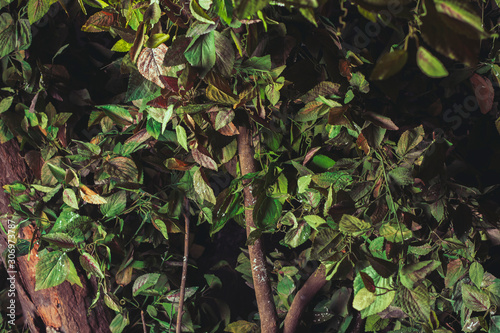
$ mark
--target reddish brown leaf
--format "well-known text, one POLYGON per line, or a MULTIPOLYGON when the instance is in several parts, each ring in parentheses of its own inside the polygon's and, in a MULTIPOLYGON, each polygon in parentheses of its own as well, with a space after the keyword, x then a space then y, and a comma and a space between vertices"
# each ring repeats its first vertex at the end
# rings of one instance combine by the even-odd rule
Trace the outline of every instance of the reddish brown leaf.
POLYGON ((168 48, 165 44, 161 44, 156 48, 153 49, 149 48, 144 48, 141 52, 137 61, 138 71, 147 79, 153 82, 162 88, 166 88, 164 84, 160 78, 160 76, 165 74, 166 69, 163 65, 163 61, 168 48))
POLYGON ((370 151, 370 147, 367 140, 362 133, 360 133, 357 140, 356 144, 358 149, 362 150, 367 155, 368 155, 370 151))
POLYGON ((470 81, 473 87, 475 95, 481 111, 484 114, 488 113, 492 109, 494 97, 494 90, 491 82, 489 79, 478 74, 474 74, 470 79, 470 81))
POLYGON ((176 158, 170 158, 165 161, 165 166, 169 169, 184 171, 189 170, 192 166, 192 164, 188 163, 185 162, 176 158))
POLYGON ((339 68, 340 74, 350 80, 352 76, 351 71, 351 65, 349 61, 347 60, 341 59, 339 62, 339 68))
POLYGON ((163 76, 163 75, 159 77, 161 81, 165 86, 165 88, 174 92, 177 93, 179 92, 178 79, 174 77, 163 76))
POLYGON ((135 142, 138 144, 140 144, 146 141, 150 138, 151 138, 151 135, 148 133, 146 128, 144 128, 126 140, 125 143, 128 143, 135 142))
POLYGON ((366 273, 362 272, 360 272, 361 277, 363 282, 366 289, 371 292, 374 293, 376 289, 373 279, 366 273))
POLYGON ((216 171, 218 170, 217 165, 215 161, 203 147, 199 147, 192 150, 192 155, 195 161, 202 166, 216 171), (200 151, 205 150, 205 152, 200 151))
POLYGON ((92 15, 86 22, 82 27, 82 31, 89 32, 97 32, 108 31, 111 26, 116 22, 117 18, 115 14, 104 11, 100 11, 92 15))
POLYGON ((346 106, 338 107, 334 107, 330 109, 328 119, 328 123, 331 125, 345 125, 349 124, 349 120, 344 116, 346 111, 349 109, 349 105, 344 105, 346 106))
POLYGON ((365 112, 367 113, 363 114, 363 118, 382 128, 384 128, 390 130, 397 130, 400 128, 399 127, 395 125, 393 121, 389 118, 372 112, 365 112))
POLYGON ((305 166, 307 163, 309 161, 314 157, 315 153, 321 149, 321 147, 314 147, 316 148, 312 148, 306 155, 304 160, 302 164, 303 165, 305 166))
POLYGON ((41 179, 41 173, 42 167, 44 162, 39 151, 32 150, 28 152, 27 152, 24 158, 26 162, 33 172, 34 176, 38 179, 41 179))

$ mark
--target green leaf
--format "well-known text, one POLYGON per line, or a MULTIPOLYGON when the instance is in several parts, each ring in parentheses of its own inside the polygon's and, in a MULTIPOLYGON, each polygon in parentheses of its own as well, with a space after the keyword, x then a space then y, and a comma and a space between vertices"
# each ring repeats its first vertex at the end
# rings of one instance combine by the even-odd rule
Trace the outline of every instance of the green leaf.
POLYGON ((47 162, 47 165, 49 169, 52 174, 57 180, 59 182, 63 182, 65 178, 66 172, 64 169, 55 164, 53 164, 49 162, 47 162))
POLYGON ((344 171, 335 171, 333 172, 327 172, 313 175, 311 178, 314 183, 319 186, 323 188, 327 188, 333 185, 334 190, 337 191, 345 189, 349 185, 353 182, 352 176, 348 173, 344 171))
POLYGON ((469 274, 471 281, 477 286, 475 287, 481 288, 481 286, 483 279, 484 273, 484 269, 482 265, 475 261, 471 265, 469 269, 469 274))
POLYGON ((292 228, 293 229, 288 230, 280 244, 286 246, 290 247, 295 248, 301 245, 307 241, 311 235, 311 227, 304 221, 298 224, 297 226, 292 228))
POLYGON ((191 0, 190 3, 189 7, 192 14, 195 19, 201 22, 212 24, 214 24, 214 21, 207 14, 204 10, 198 3, 196 0, 191 0))
POLYGON ((287 297, 289 296, 295 291, 296 287, 293 281, 290 277, 285 275, 278 283, 277 288, 277 292, 287 297))
POLYGON ((0 117, 0 143, 2 144, 7 142, 14 137, 14 136, 9 129, 2 119, 0 117))
POLYGON ((463 283, 462 286, 462 295, 465 306, 469 309, 473 311, 483 312, 489 310, 490 306, 490 300, 487 294, 483 291, 479 289, 474 286, 463 283))
POLYGON ((129 326, 129 321, 128 312, 124 312, 126 313, 118 313, 114 318, 110 324, 109 327, 111 333, 119 333, 123 332, 123 331, 128 324, 129 326))
POLYGON ((126 192, 122 190, 115 193, 105 198, 106 203, 100 206, 101 213, 106 217, 115 217, 121 214, 125 210, 126 206, 126 192))
POLYGON ((16 46, 15 41, 15 28, 14 21, 12 17, 9 13, 5 12, 0 15, 0 42, 2 46, 0 49, 0 57, 3 57, 8 54, 15 50, 16 46))
POLYGON ((235 54, 233 46, 230 40, 222 34, 217 31, 214 31, 214 38, 216 54, 216 61, 215 66, 218 71, 222 76, 227 77, 231 76, 234 68, 235 54))
POLYGON ((395 50, 395 51, 382 55, 378 60, 372 73, 370 77, 371 80, 384 80, 396 74, 403 68, 407 61, 408 55, 407 50, 395 50))
POLYGON ((111 51, 118 52, 128 52, 131 48, 134 45, 131 43, 129 43, 122 39, 120 39, 112 46, 111 51))
POLYGON ((253 74, 257 72, 267 72, 271 71, 272 64, 270 55, 269 54, 261 57, 258 57, 254 56, 250 58, 243 62, 239 70, 245 73, 252 74, 253 74))
POLYGON ((50 7, 53 3, 57 2, 57 0, 29 0, 28 3, 28 16, 30 24, 32 24, 36 22, 42 18, 48 11, 50 7))
POLYGON ((119 156, 108 160, 106 164, 104 164, 104 170, 110 175, 112 179, 118 182, 129 182, 134 183, 138 182, 139 172, 137 167, 135 163, 131 158, 119 156))
POLYGON ((346 233, 354 235, 358 235, 370 228, 371 226, 368 222, 361 220, 355 216, 344 214, 341 219, 339 223, 339 230, 346 233))
POLYGON ((104 275, 98 263, 94 257, 88 253, 85 252, 81 254, 80 259, 80 263, 82 266, 87 272, 92 274, 101 279, 104 279, 104 275))
POLYGON ((411 150, 417 146, 423 139, 425 133, 422 125, 414 128, 410 130, 405 131, 401 136, 398 142, 396 151, 398 155, 403 156, 407 154, 411 150))
POLYGON ((369 291, 365 288, 363 288, 357 292, 354 297, 353 304, 353 308, 359 311, 363 310, 375 302, 376 298, 375 294, 369 291))
POLYGON ((268 229, 274 229, 282 211, 282 205, 278 199, 274 199, 263 195, 258 198, 253 211, 254 220, 257 226, 265 230, 268 229))
POLYGON ((101 106, 97 106, 97 108, 103 111, 106 115, 112 119, 114 123, 121 125, 130 125, 133 123, 133 119, 130 113, 126 108, 116 105, 99 105, 101 106))
POLYGON ((187 151, 189 151, 187 140, 187 135, 185 130, 179 123, 175 128, 177 140, 182 147, 187 151))
POLYGON ((158 273, 148 273, 150 274, 145 274, 138 277, 134 282, 132 290, 133 294, 133 296, 136 296, 140 294, 147 289, 153 286, 157 283, 160 276, 160 274, 158 273))
POLYGON ((42 236, 41 238, 46 241, 61 248, 69 249, 70 248, 75 248, 76 244, 72 237, 65 233, 55 232, 49 232, 51 233, 42 236))
POLYGON ((413 289, 417 285, 421 283, 429 274, 441 265, 440 261, 433 260, 424 261, 418 262, 414 264, 404 266, 400 272, 400 276, 401 282, 405 287, 409 289, 413 289))
POLYGON ((9 4, 15 0, 0 0, 0 9, 8 5, 9 4))
POLYGON ((218 130, 231 123, 235 116, 235 114, 233 110, 229 108, 221 108, 217 114, 215 122, 215 130, 218 130))
MULTIPOLYGON (((178 303, 180 299, 180 290, 174 290, 165 295, 165 297, 168 301, 178 303)), ((195 294, 199 287, 189 287, 185 289, 184 300, 186 300, 191 297, 195 294)))
POLYGON ((247 18, 253 15, 265 7, 269 4, 270 0, 234 0, 235 10, 237 14, 237 18, 242 19, 247 18))
POLYGON ((156 229, 160 231, 165 238, 166 239, 168 240, 169 238, 168 233, 168 229, 164 221, 160 219, 154 219, 156 220, 152 221, 153 224, 156 229))
POLYGON ((210 83, 206 90, 206 96, 211 100, 222 104, 229 105, 233 105, 237 103, 238 103, 237 97, 225 92, 211 84, 210 83))
POLYGON ((210 71, 215 64, 216 58, 215 41, 214 32, 212 31, 208 33, 203 35, 195 36, 190 43, 186 49, 184 53, 186 60, 194 67, 199 68, 200 77, 204 78, 206 74, 210 71))
POLYGON ((314 229, 317 230, 317 227, 323 224, 326 224, 326 222, 324 219, 317 215, 306 215, 308 216, 304 216, 304 220, 314 229))
POLYGON ((210 289, 216 289, 222 287, 222 283, 220 279, 216 275, 212 274, 204 274, 204 277, 210 289))
POLYGON ((396 167, 396 168, 387 173, 388 178, 390 178, 392 182, 393 182, 398 185, 403 186, 410 185, 414 183, 414 178, 412 174, 411 170, 408 169, 403 167, 396 167))
POLYGON ((435 0, 434 2, 438 13, 442 15, 443 20, 448 27, 470 38, 486 38, 490 36, 484 29, 482 20, 480 15, 478 15, 478 11, 469 3, 458 0, 435 0))
POLYGON ((256 333, 260 332, 259 328, 257 324, 248 322, 243 320, 240 320, 227 325, 223 332, 242 333, 256 333))
POLYGON ((398 290, 398 300, 402 310, 406 312, 410 317, 415 319, 421 322, 428 322, 429 320, 431 308, 430 307, 430 298, 429 293, 427 289, 424 284, 417 285, 417 287, 410 289, 404 287, 398 290))
MULTIPOLYGON (((500 315, 494 315, 496 316, 491 316, 491 320, 489 333, 500 333, 500 315)), ((496 1, 499 2, 498 0, 496 1)), ((498 4, 499 5, 500 7, 500 4, 498 4)))
POLYGON ((48 252, 47 250, 38 252, 39 260, 36 266, 36 278, 35 291, 41 290, 56 286, 65 281, 68 275, 70 266, 68 257, 66 253, 59 251, 48 252))
POLYGON ((13 96, 9 96, 5 98, 3 98, 0 102, 0 114, 6 111, 11 107, 14 98, 13 96))
POLYGON ((83 288, 80 278, 77 272, 73 262, 72 260, 68 258, 69 267, 69 271, 66 280, 72 284, 76 284, 81 287, 83 288))
POLYGON ((406 228, 403 224, 393 225, 389 223, 385 223, 387 224, 382 225, 379 231, 380 236, 384 237, 387 240, 391 242, 395 242, 400 243, 412 237, 412 232, 406 228))
POLYGON ((365 77, 363 73, 359 72, 354 72, 356 73, 352 73, 351 79, 349 81, 350 85, 354 87, 357 87, 360 92, 364 93, 368 93, 370 90, 369 84, 365 77))
POLYGON ((439 59, 432 55, 428 50, 421 46, 420 46, 417 52, 416 58, 418 67, 420 68, 423 73, 432 78, 440 78, 448 76, 449 73, 439 59))
POLYGON ((206 201, 214 205, 216 204, 216 199, 213 190, 207 183, 203 177, 201 171, 202 170, 198 168, 193 174, 193 185, 196 192, 200 197, 202 201, 199 203, 203 204, 203 201, 206 201))
MULTIPOLYGON (((361 311, 362 318, 365 318, 371 315, 378 314, 386 309, 390 306, 394 299, 396 293, 393 286, 393 278, 383 278, 377 274, 375 270, 370 266, 362 270, 362 271, 372 278, 373 282, 376 287, 375 295, 376 297, 374 301, 361 311)), ((362 289, 366 289, 361 275, 358 274, 354 281, 354 295, 358 294, 362 289)), ((363 304, 360 298, 360 305, 363 304)))
POLYGON ((75 193, 72 189, 66 188, 63 192, 63 201, 69 206, 75 209, 78 209, 78 201, 76 197, 75 193))

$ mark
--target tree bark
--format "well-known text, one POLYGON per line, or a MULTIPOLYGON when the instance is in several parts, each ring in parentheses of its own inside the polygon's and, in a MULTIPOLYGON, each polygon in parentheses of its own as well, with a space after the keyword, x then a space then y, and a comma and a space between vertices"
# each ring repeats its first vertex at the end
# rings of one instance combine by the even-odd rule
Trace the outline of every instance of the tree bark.
POLYGON ((301 289, 297 293, 287 314, 284 323, 284 333, 292 333, 296 332, 302 315, 305 308, 317 293, 326 283, 326 268, 322 263, 316 270, 308 279, 301 289))
MULTIPOLYGON (((261 322, 261 333, 274 333, 278 331, 278 320, 268 273, 266 269, 266 262, 261 239, 257 239, 254 244, 248 246, 250 260, 254 287, 259 314, 261 322)), ((240 167, 242 176, 251 173, 256 172, 256 168, 254 158, 254 151, 251 138, 251 131, 244 126, 240 126, 237 138, 240 167)), ((256 200, 252 192, 252 187, 249 183, 249 179, 242 182, 245 186, 243 191, 244 197, 245 215, 247 238, 256 226, 253 217, 253 210, 256 200)))
MULTIPOLYGON (((96 307, 88 312, 89 307, 98 289, 95 279, 87 280, 85 276, 80 274, 83 288, 76 285, 72 285, 67 281, 56 287, 35 291, 35 275, 38 258, 37 253, 38 245, 31 250, 30 256, 17 257, 15 267, 7 266, 6 257, 1 258, 10 276, 15 277, 15 295, 22 309, 25 324, 29 329, 31 333, 50 331, 73 333, 93 333, 110 332, 109 326, 110 320, 109 310, 105 307, 102 301, 98 302, 96 307)), ((27 177, 27 170, 23 159, 20 155, 17 142, 12 140, 4 144, 0 144, 0 160, 2 164, 0 171, 0 187, 18 180, 25 181, 27 177)), ((7 194, 0 190, 0 213, 13 213, 9 206, 9 199, 7 194)), ((34 225, 29 225, 19 231, 18 237, 31 240, 35 231, 34 225)), ((4 253, 9 244, 7 235, 2 231, 0 235, 0 253, 4 253)), ((1 223, 8 232, 8 220, 2 218, 1 223)))

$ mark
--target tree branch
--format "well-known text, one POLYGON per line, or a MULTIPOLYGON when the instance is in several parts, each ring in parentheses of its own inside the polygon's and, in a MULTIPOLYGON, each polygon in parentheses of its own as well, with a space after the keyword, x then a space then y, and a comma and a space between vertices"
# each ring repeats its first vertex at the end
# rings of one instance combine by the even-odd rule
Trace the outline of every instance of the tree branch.
MULTIPOLYGON (((270 333, 278 332, 278 320, 274 303, 273 295, 269 280, 269 277, 265 265, 265 257, 261 239, 257 239, 253 245, 248 245, 249 254, 250 260, 254 287, 261 324, 261 332, 270 333)), ((238 150, 241 174, 245 175, 249 173, 256 172, 256 168, 254 158, 254 151, 251 140, 251 131, 244 126, 240 126, 239 129, 240 134, 237 136, 238 150)), ((249 179, 242 182, 245 186, 243 192, 244 196, 245 216, 247 237, 256 226, 253 217, 253 207, 256 200, 252 192, 252 187, 249 183, 249 179)))
POLYGON ((188 215, 189 211, 189 201, 185 196, 184 201, 184 214, 183 212, 185 223, 184 251, 184 252, 182 273, 180 291, 177 319, 176 329, 176 333, 181 333, 182 324, 183 308, 185 292, 185 288, 187 275, 188 262, 189 248, 189 219, 188 215))
POLYGON ((326 281, 326 268, 322 263, 316 270, 308 279, 302 287, 297 293, 287 314, 284 323, 284 333, 295 333, 300 322, 301 317, 305 308, 308 304, 321 288, 325 285, 326 281))

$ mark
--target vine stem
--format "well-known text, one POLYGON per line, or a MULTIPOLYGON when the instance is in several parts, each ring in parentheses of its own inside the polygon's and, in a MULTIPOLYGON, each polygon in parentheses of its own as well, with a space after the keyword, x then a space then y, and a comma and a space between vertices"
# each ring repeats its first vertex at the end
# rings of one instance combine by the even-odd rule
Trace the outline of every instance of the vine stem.
MULTIPOLYGON (((252 275, 258 310, 261 322, 261 332, 266 333, 278 333, 278 320, 268 273, 266 269, 266 262, 261 239, 257 239, 253 244, 248 246, 252 275)), ((257 172, 254 157, 254 151, 252 143, 252 131, 243 126, 238 126, 239 133, 237 137, 238 152, 241 174, 243 176, 249 173, 257 172)), ((243 189, 244 199, 246 228, 247 238, 256 227, 253 217, 253 210, 256 200, 252 192, 252 187, 249 180, 243 180, 244 190, 243 189)))
POLYGON ((294 298, 290 308, 286 316, 284 323, 284 329, 283 333, 292 333, 296 332, 302 315, 305 308, 312 299, 326 283, 326 267, 322 263, 316 270, 307 280, 300 290, 297 293, 294 298))
POLYGON ((188 215, 189 211, 189 202, 186 196, 184 199, 184 212, 183 212, 185 223, 184 246, 183 266, 182 273, 180 289, 179 303, 178 310, 176 328, 176 333, 181 333, 182 323, 182 317, 184 312, 183 309, 185 293, 185 289, 187 274, 188 263, 189 249, 189 219, 188 215))

